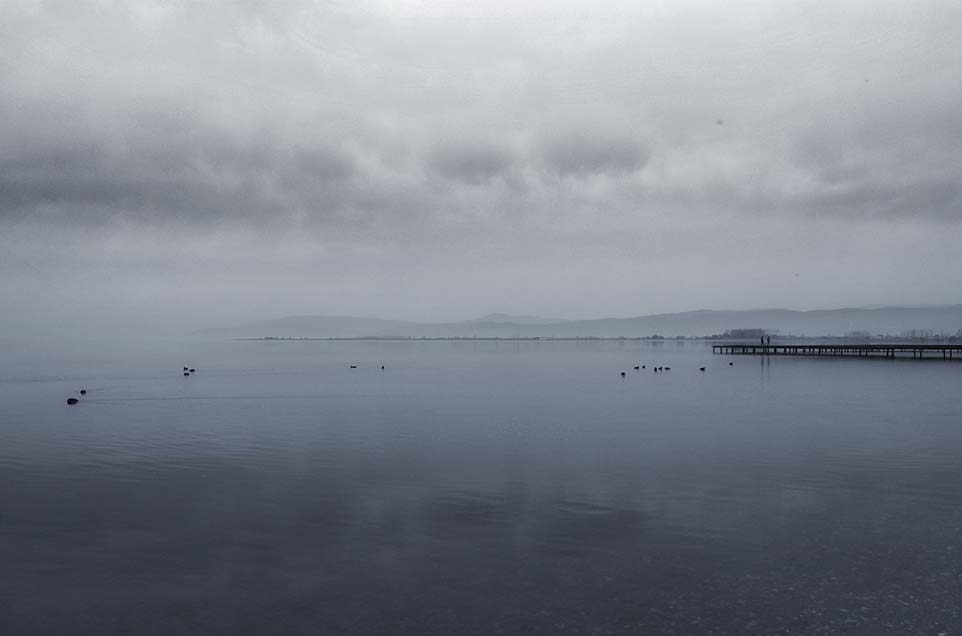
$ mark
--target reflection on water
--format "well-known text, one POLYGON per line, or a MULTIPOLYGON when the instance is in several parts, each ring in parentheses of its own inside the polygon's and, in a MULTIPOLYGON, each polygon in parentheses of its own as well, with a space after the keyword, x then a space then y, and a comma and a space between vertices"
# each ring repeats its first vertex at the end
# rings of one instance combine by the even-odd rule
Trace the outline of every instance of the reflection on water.
POLYGON ((0 370, 0 599, 0 632, 12 634, 567 634, 859 634, 954 633, 962 605, 962 481, 958 470, 962 440, 962 365, 922 362, 800 359, 715 358, 701 345, 649 347, 635 342, 246 343, 207 344, 189 352, 159 352, 82 367, 69 364, 0 370), (75 408, 62 402, 82 382, 91 393, 75 408), (185 379, 178 373, 182 358, 198 367, 198 375, 185 379))

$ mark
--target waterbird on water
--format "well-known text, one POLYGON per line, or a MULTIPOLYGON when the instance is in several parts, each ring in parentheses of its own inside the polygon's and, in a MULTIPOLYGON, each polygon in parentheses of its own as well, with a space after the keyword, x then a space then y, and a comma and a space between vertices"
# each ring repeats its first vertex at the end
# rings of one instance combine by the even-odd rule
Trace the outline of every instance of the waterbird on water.
POLYGON ((356 369, 357 367, 357 365, 350 365, 351 370, 352 369, 356 369))
POLYGON ((69 405, 75 405, 77 404, 79 400, 78 399, 73 397, 69 397, 68 399, 67 397, 66 403, 69 405))
POLYGON ((639 370, 640 367, 637 365, 635 365, 634 368, 634 370, 639 370))
POLYGON ((183 376, 187 377, 191 375, 190 374, 189 372, 185 372, 184 371, 183 376))
POLYGON ((707 369, 705 367, 701 367, 698 369, 702 372, 703 372, 707 369))
POLYGON ((80 392, 81 395, 83 396, 87 394, 87 390, 85 389, 81 389, 80 392))
POLYGON ((729 366, 733 366, 733 362, 729 362, 728 364, 729 366))
POLYGON ((626 374, 623 370, 620 375, 624 378, 625 376, 626 378, 626 374))
POLYGON ((197 370, 193 368, 190 368, 189 371, 189 373, 193 373, 197 370))

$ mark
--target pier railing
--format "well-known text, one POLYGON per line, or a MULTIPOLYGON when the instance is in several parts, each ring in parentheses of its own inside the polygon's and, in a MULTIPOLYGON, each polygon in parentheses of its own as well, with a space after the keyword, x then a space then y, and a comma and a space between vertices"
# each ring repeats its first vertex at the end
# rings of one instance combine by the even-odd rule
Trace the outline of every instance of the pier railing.
POLYGON ((797 343, 771 344, 728 343, 712 345, 713 353, 717 354, 740 355, 817 356, 839 356, 926 359, 962 360, 962 344, 846 344, 840 343, 818 344, 797 343))

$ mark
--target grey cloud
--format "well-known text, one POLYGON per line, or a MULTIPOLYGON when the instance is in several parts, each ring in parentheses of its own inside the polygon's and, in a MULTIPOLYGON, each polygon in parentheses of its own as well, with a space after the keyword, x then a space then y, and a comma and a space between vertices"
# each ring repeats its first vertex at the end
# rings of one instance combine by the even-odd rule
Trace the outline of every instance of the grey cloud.
POLYGON ((542 163, 548 171, 561 176, 621 175, 641 170, 649 160, 650 152, 645 145, 627 136, 618 136, 579 131, 565 133, 544 139, 538 144, 537 152, 542 163))
POLYGON ((898 184, 862 184, 844 187, 814 194, 794 203, 798 209, 845 218, 870 219, 900 218, 904 219, 925 218, 952 221, 962 221, 962 186, 958 182, 934 179, 898 184))
POLYGON ((868 168, 855 161, 848 161, 843 146, 836 141, 828 140, 822 135, 804 135, 797 140, 791 154, 791 160, 795 166, 814 175, 817 180, 832 184, 836 184, 864 177, 868 168))
POLYGON ((350 183, 357 173, 351 158, 338 150, 317 146, 308 148, 288 147, 270 143, 241 143, 207 133, 188 138, 159 137, 119 150, 104 143, 87 144, 65 137, 62 147, 49 149, 45 154, 25 157, 10 156, 0 159, 0 217, 34 215, 76 224, 108 222, 112 219, 140 220, 156 224, 170 221, 206 225, 216 222, 281 222, 310 206, 312 214, 321 214, 347 204, 345 198, 351 190, 350 183))
POLYGON ((346 180, 354 175, 354 166, 350 158, 336 151, 316 147, 304 149, 300 148, 296 149, 287 156, 282 157, 281 164, 278 168, 278 172, 285 174, 295 173, 301 177, 326 182, 346 180))
POLYGON ((502 146, 482 143, 448 142, 434 147, 428 158, 429 166, 444 178, 475 185, 482 184, 499 177, 506 177, 510 175, 514 162, 514 158, 509 150, 502 146))

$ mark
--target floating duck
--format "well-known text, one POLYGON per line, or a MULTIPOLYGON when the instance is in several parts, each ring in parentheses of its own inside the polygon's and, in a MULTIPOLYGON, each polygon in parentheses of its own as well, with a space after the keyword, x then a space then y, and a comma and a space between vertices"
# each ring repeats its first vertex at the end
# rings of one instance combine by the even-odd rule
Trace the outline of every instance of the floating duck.
POLYGON ((66 403, 69 405, 76 405, 79 401, 78 399, 73 397, 69 397, 68 399, 67 397, 66 403))

